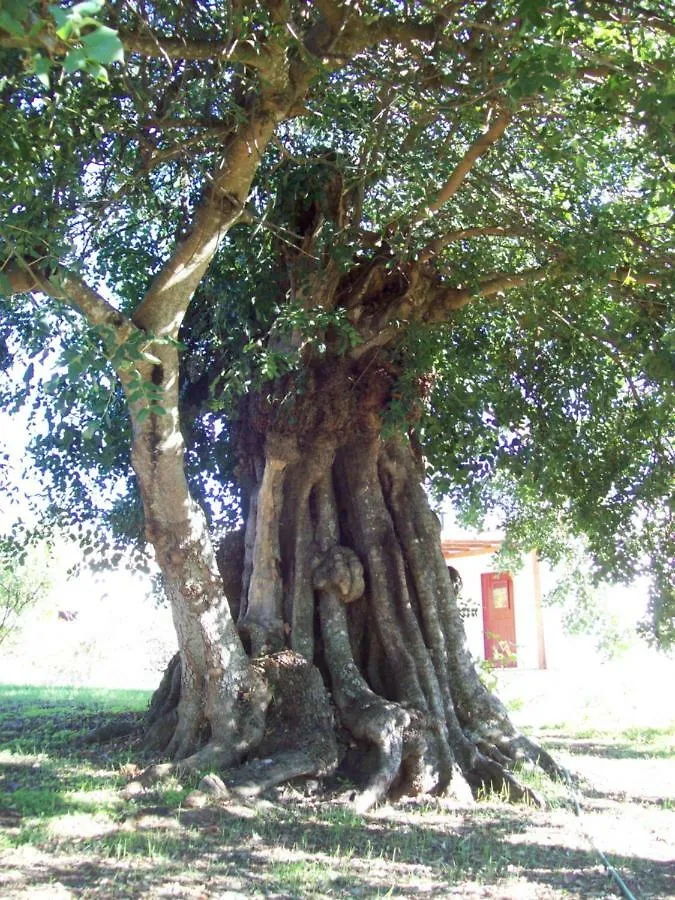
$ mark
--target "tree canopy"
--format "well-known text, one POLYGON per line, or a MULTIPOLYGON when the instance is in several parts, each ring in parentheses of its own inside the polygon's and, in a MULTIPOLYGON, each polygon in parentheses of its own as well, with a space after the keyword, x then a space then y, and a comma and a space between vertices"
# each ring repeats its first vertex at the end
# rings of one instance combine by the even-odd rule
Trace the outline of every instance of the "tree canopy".
POLYGON ((666 3, 539 0, 300 2, 92 0, 74 5, 4 2, 0 16, 1 226, 4 406, 34 402, 46 426, 32 444, 55 518, 63 522, 102 520, 122 534, 140 535, 143 517, 131 476, 129 403, 142 418, 167 413, 145 370, 168 345, 180 350, 181 412, 190 483, 216 526, 238 516, 232 428, 242 394, 275 381, 275 403, 285 414, 304 390, 307 363, 349 356, 384 365, 396 381, 386 403, 385 428, 416 433, 433 487, 474 517, 498 507, 517 547, 535 546, 555 558, 563 532, 585 533, 601 574, 627 578, 647 569, 654 579, 652 634, 666 645, 675 638, 673 623, 673 350, 673 28, 666 3))

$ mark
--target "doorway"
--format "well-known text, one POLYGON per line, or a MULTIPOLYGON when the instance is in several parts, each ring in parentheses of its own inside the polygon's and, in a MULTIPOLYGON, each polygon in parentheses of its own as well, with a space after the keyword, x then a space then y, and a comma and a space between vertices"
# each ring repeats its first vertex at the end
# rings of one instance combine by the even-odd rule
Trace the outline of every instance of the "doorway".
POLYGON ((483 626, 485 659, 500 667, 513 667, 517 666, 516 649, 515 616, 512 577, 507 573, 482 573, 481 578, 483 614, 483 626))

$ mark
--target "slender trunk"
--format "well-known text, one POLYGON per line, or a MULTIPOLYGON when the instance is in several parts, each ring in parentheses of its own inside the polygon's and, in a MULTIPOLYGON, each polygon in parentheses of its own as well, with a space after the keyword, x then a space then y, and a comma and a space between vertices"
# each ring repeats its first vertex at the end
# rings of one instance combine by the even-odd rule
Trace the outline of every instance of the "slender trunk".
POLYGON ((178 358, 176 348, 163 346, 159 352, 160 362, 144 372, 148 389, 164 412, 147 414, 147 396, 129 400, 133 429, 132 462, 137 477, 145 514, 147 538, 154 548, 172 611, 180 651, 180 692, 177 706, 170 702, 155 710, 155 724, 148 738, 175 759, 191 758, 196 767, 207 761, 223 766, 237 762, 262 738, 268 694, 263 680, 250 664, 232 620, 203 511, 190 494, 184 471, 184 443, 179 424, 178 401, 178 358))

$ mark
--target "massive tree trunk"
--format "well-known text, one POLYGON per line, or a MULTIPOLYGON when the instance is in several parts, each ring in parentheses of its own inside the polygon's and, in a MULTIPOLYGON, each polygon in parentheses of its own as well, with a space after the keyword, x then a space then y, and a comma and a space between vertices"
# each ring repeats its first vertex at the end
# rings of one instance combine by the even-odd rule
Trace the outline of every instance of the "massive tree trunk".
MULTIPOLYGON (((344 764, 361 773, 360 805, 365 808, 388 794, 444 791, 454 777, 464 777, 474 790, 489 786, 518 798, 528 795, 508 770, 527 758, 554 774, 560 772, 553 760, 514 729, 502 704, 481 684, 471 658, 440 543, 440 526, 422 487, 423 465, 406 436, 382 436, 382 413, 392 387, 392 374, 370 361, 331 360, 305 370, 302 391, 290 405, 287 383, 246 399, 239 424, 240 477, 247 507, 243 538, 226 541, 220 561, 239 635, 256 671, 268 681, 276 660, 283 660, 284 673, 275 680, 275 722, 268 713, 266 738, 256 751, 255 740, 248 741, 248 756, 281 754, 283 761, 265 771, 264 785, 313 771, 326 774, 344 756, 344 764), (333 701, 334 724, 324 708, 320 688, 309 674, 316 671, 333 701), (340 736, 341 753, 326 735, 318 742, 319 726, 340 736), (282 688, 289 671, 305 672, 290 690, 282 688), (281 744, 270 735, 273 730, 285 732, 281 744), (296 694, 312 681, 306 697, 296 694), (295 733, 295 747, 289 745, 288 733, 295 733)), ((218 690, 210 692, 205 663, 186 651, 184 615, 192 617, 180 569, 172 589, 188 611, 177 615, 183 668, 189 659, 190 676, 183 674, 179 691, 169 672, 153 703, 155 722, 165 722, 174 703, 194 703, 202 696, 205 723, 223 722, 218 690)), ((177 758, 194 750, 195 731, 187 742, 173 734, 169 748, 177 758)), ((223 626, 232 666, 243 666, 241 655, 233 652, 230 626, 223 626)))

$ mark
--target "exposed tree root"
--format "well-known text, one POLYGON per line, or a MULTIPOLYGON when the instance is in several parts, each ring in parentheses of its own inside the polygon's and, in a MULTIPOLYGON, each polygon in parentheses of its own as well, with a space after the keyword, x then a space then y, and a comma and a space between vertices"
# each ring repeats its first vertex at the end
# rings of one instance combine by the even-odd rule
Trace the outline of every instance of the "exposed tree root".
POLYGON ((364 811, 385 797, 400 771, 403 760, 404 731, 410 723, 410 717, 403 708, 378 696, 370 689, 354 664, 350 648, 344 609, 335 591, 322 590, 320 600, 320 615, 325 637, 325 649, 331 674, 334 700, 340 712, 342 721, 356 739, 370 743, 377 750, 377 762, 368 784, 357 799, 356 806, 360 811, 364 811))
POLYGON ((153 693, 147 715, 147 729, 144 740, 145 748, 162 752, 168 747, 176 727, 178 716, 177 708, 180 697, 181 681, 181 674, 180 653, 175 653, 166 668, 159 686, 153 693))
POLYGON ((261 796, 267 790, 299 777, 317 775, 317 761, 314 755, 301 749, 295 752, 289 751, 279 754, 273 758, 256 759, 252 760, 230 775, 225 775, 225 783, 229 792, 247 798, 253 798, 261 796))
POLYGON ((564 771, 548 753, 514 728, 503 705, 481 682, 468 650, 447 567, 440 549, 440 528, 420 484, 421 469, 409 447, 398 441, 382 442, 375 429, 366 428, 345 442, 324 431, 304 447, 294 438, 266 435, 261 454, 251 462, 250 515, 245 534, 230 542, 227 555, 228 584, 242 583, 239 625, 252 655, 250 679, 239 690, 249 713, 237 727, 224 727, 217 693, 190 689, 179 657, 173 658, 150 707, 147 743, 176 758, 180 771, 220 770, 228 789, 251 796, 296 777, 328 775, 339 763, 337 734, 363 764, 355 807, 364 811, 387 796, 448 790, 452 779, 464 779, 475 794, 489 789, 508 799, 540 805, 539 798, 512 773, 525 762, 538 766, 555 779, 565 777, 564 771), (280 642, 295 649, 269 653, 280 642), (196 700, 200 708, 183 710, 196 700))
POLYGON ((85 745, 99 743, 105 743, 119 738, 128 736, 139 730, 140 722, 135 718, 131 719, 127 719, 114 722, 108 722, 91 730, 81 738, 78 742, 85 745))

